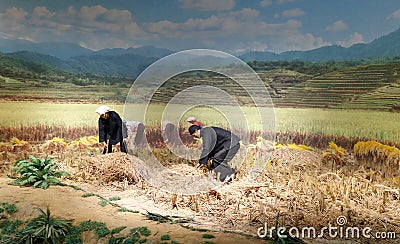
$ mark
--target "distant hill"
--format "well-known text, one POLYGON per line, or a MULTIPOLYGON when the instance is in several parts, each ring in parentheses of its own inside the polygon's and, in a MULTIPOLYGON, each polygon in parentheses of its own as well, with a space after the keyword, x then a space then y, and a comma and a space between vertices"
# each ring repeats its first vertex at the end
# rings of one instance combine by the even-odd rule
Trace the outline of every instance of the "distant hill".
POLYGON ((37 43, 25 40, 13 39, 8 39, 0 38, 0 52, 7 53, 11 53, 23 51, 38 53, 55 57, 64 60, 66 60, 73 57, 94 55, 97 56, 101 55, 110 56, 126 55, 127 54, 140 56, 147 57, 160 58, 168 55, 174 52, 167 49, 150 46, 146 46, 134 48, 108 48, 96 51, 94 51, 73 43, 57 42, 51 42, 37 43))
POLYGON ((87 55, 92 53, 93 51, 76 44, 71 43, 59 42, 50 42, 36 43, 24 40, 14 39, 6 39, 0 38, 0 52, 7 53, 22 51, 34 52, 43 54, 48 55, 62 59, 67 59, 74 56, 87 55))
POLYGON ((7 74, 13 73, 26 74, 30 74, 39 75, 37 74, 46 75, 51 74, 57 72, 61 73, 63 72, 56 69, 55 68, 44 64, 33 62, 26 60, 22 60, 9 55, 0 53, 0 75, 7 76, 9 76, 7 74))
MULTIPOLYGON (((103 91, 101 98, 125 100, 124 95, 132 81, 121 76, 127 77, 144 69, 143 63, 153 63, 157 58, 147 58, 131 54, 110 56, 104 55, 93 55, 70 58, 66 61, 47 55, 23 51, 9 54, 0 54, 0 77, 1 97, 38 97, 70 99, 99 97, 98 90, 103 91), (47 65, 31 61, 39 61, 75 70, 75 74, 47 65), (67 90, 59 92, 56 87, 62 87, 67 90), (96 71, 88 74, 87 70, 96 71), (86 93, 82 94, 82 86, 86 93), (141 60, 136 63, 131 60, 141 60), (110 77, 114 75, 120 77, 110 77)), ((322 68, 313 73, 307 74, 284 69, 262 70, 257 72, 267 88, 276 107, 301 107, 381 109, 395 111, 400 111, 400 62, 390 62, 392 63, 369 64, 346 67, 332 72, 322 68)), ((207 73, 196 71, 187 73, 174 77, 162 86, 153 97, 153 101, 162 102, 168 102, 176 94, 184 89, 198 85, 210 85, 224 90, 237 99, 242 104, 252 104, 245 90, 229 78, 211 72, 207 73)), ((200 58, 192 57, 199 62, 207 61, 200 58)), ((218 97, 210 98, 209 93, 204 95, 210 99, 219 99, 218 97)))
MULTIPOLYGON (((110 48, 94 51, 72 43, 60 43, 56 42, 36 43, 24 40, 12 40, 0 38, 0 52, 6 53, 12 57, 27 61, 48 65, 60 69, 76 73, 93 73, 104 75, 135 77, 142 71, 152 63, 161 58, 173 53, 171 50, 150 46, 146 46, 134 48, 110 48)), ((249 52, 238 57, 247 62, 254 61, 291 61, 296 60, 317 62, 384 58, 400 56, 400 29, 389 34, 381 37, 367 44, 356 44, 347 48, 335 45, 322 47, 317 49, 306 51, 289 51, 278 54, 270 52, 249 52)), ((196 62, 209 62, 205 59, 203 60, 196 60, 196 62)), ((223 65, 223 59, 217 61, 223 65)))
POLYGON ((72 66, 72 71, 78 73, 93 73, 103 75, 115 76, 130 77, 135 77, 140 74, 143 70, 158 59, 154 57, 147 57, 131 54, 125 54, 121 55, 100 55, 80 56, 71 58, 66 61, 68 65, 72 66))
POLYGON ((34 53, 26 51, 21 51, 19 52, 3 54, 8 57, 34 63, 39 65, 43 65, 70 72, 77 73, 89 73, 112 76, 135 77, 139 74, 149 65, 158 59, 155 57, 147 57, 131 54, 112 55, 104 53, 101 55, 94 54, 74 57, 64 60, 48 55, 38 53, 34 53))
POLYGON ((0 39, 0 51, 2 50, 10 57, 49 66, 70 72, 79 73, 94 73, 102 75, 118 76, 131 77, 135 77, 142 72, 145 68, 158 59, 173 53, 170 50, 151 46, 146 46, 135 48, 130 48, 126 49, 120 48, 106 49, 95 51, 83 48, 78 45, 65 43, 45 43, 35 44, 25 41, 18 41, 14 46, 10 42, 4 39, 0 39), (14 50, 24 50, 20 51, 11 52, 14 50))
POLYGON ((74 67, 72 66, 67 62, 58 58, 48 55, 44 54, 25 51, 20 51, 18 52, 11 53, 5 54, 5 55, 12 58, 18 59, 29 62, 45 65, 53 67, 59 69, 69 71, 74 71, 74 67))
POLYGON ((385 57, 394 57, 400 55, 400 27, 399 29, 389 34, 376 39, 368 44, 356 44, 347 48, 335 45, 322 47, 317 49, 306 51, 289 51, 277 54, 266 51, 267 52, 251 52, 241 55, 240 58, 247 62, 256 60, 258 61, 299 60, 320 62, 320 61, 360 59, 366 59, 370 58, 373 59, 385 57))
POLYGON ((112 56, 125 55, 129 54, 130 55, 134 55, 146 57, 160 58, 168 55, 173 53, 172 51, 167 49, 154 47, 152 46, 142 46, 144 47, 130 48, 126 48, 128 49, 121 48, 103 49, 92 53, 92 55, 96 55, 101 56, 99 55, 112 56))

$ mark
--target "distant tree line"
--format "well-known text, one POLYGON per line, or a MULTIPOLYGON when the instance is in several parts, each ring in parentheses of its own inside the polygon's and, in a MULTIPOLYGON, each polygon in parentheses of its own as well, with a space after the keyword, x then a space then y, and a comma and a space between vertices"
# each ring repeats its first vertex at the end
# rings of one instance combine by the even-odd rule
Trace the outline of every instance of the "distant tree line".
POLYGON ((400 55, 395 57, 388 57, 376 59, 363 59, 355 60, 333 61, 315 62, 298 60, 290 61, 254 61, 248 62, 248 65, 252 67, 256 71, 266 71, 270 70, 283 69, 290 70, 314 76, 336 71, 338 71, 354 66, 382 63, 382 64, 387 63, 400 62, 400 55))

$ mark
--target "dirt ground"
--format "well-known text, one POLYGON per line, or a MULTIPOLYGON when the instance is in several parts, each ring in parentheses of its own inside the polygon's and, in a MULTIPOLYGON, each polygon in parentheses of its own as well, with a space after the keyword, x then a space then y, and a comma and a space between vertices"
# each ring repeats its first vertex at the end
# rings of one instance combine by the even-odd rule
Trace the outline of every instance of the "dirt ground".
MULTIPOLYGON (((170 235, 171 239, 181 243, 203 243, 210 240, 214 243, 269 243, 258 238, 253 238, 239 234, 218 232, 207 232, 216 238, 210 239, 205 239, 201 236, 206 232, 195 231, 183 227, 178 224, 164 223, 148 220, 142 213, 147 211, 154 212, 165 215, 175 215, 184 216, 185 214, 178 210, 173 210, 169 211, 158 208, 153 203, 143 196, 137 196, 133 190, 124 191, 124 192, 108 189, 101 189, 86 185, 82 185, 82 189, 100 194, 104 194, 104 197, 120 195, 121 200, 114 202, 119 205, 130 209, 139 211, 139 213, 123 212, 119 212, 117 207, 109 205, 102 207, 97 197, 82 197, 84 192, 69 187, 57 186, 52 186, 46 190, 29 187, 21 187, 9 185, 12 180, 1 176, 0 181, 0 202, 7 202, 17 204, 18 210, 15 214, 15 218, 22 220, 28 220, 33 218, 38 215, 37 207, 44 209, 48 206, 55 217, 74 220, 75 224, 84 221, 90 220, 94 221, 105 222, 109 229, 124 226, 131 228, 145 226, 150 229, 152 235, 147 238, 149 243, 156 243, 161 242, 160 237, 166 234, 170 235)), ((97 241, 94 235, 87 235, 83 237, 83 243, 107 243, 107 239, 97 241)), ((210 223, 204 223, 197 228, 206 228, 210 230, 219 230, 217 225, 210 223)))
MULTIPOLYGON (((178 195, 176 200, 177 208, 173 208, 171 194, 167 194, 135 179, 135 172, 140 169, 140 160, 129 159, 125 153, 93 156, 84 156, 84 152, 79 153, 71 150, 52 156, 71 176, 61 180, 65 183, 79 187, 83 190, 79 190, 66 186, 52 186, 45 190, 28 187, 11 186, 7 184, 13 180, 7 177, 7 169, 0 174, 0 202, 15 203, 19 210, 12 217, 23 221, 31 219, 38 215, 37 207, 44 209, 48 206, 54 217, 74 220, 74 224, 89 220, 103 222, 111 229, 124 226, 128 227, 123 232, 136 227, 148 227, 151 232, 147 243, 162 243, 161 236, 168 234, 172 238, 168 243, 235 243, 269 243, 257 237, 257 229, 261 227, 260 223, 268 222, 269 227, 275 223, 276 213, 279 212, 279 225, 284 226, 314 226, 318 228, 337 220, 339 214, 351 219, 347 226, 371 226, 377 230, 397 231, 399 226, 399 196, 394 185, 397 173, 386 165, 373 164, 367 169, 356 164, 350 164, 346 167, 336 167, 322 163, 318 152, 285 148, 278 149, 265 171, 260 174, 260 179, 250 184, 239 178, 232 183, 217 189, 223 198, 219 198, 215 195, 202 194, 198 200, 192 201, 191 196, 178 195), (186 219, 194 219, 186 225, 192 229, 183 227, 179 224, 163 223, 148 220, 145 215, 149 212, 165 216, 179 216, 186 219), (105 198, 116 197, 120 200, 112 201, 113 205, 101 206, 99 196, 105 198), (121 175, 136 183, 132 184, 120 179, 121 175), (208 240, 202 236, 206 233, 216 237, 208 240), (122 207, 138 213, 117 211, 122 207), (200 211, 193 208, 198 202, 200 211), (88 193, 96 195, 84 197, 88 193), (208 229, 203 233, 198 229, 208 229)), ((333 240, 319 239, 305 241, 312 244, 377 243, 377 240, 333 240)), ((109 238, 103 238, 98 241, 94 232, 85 232, 82 237, 84 243, 108 243, 109 238)), ((23 152, 19 154, 3 153, 3 159, 8 158, 3 164, 5 170, 18 158, 28 157, 23 152)), ((194 168, 178 164, 174 166, 183 171, 194 168)), ((398 238, 394 240, 384 240, 378 243, 400 243, 398 238)), ((34 152, 42 148, 30 148, 34 152)), ((36 154, 41 158, 45 155, 36 154)))

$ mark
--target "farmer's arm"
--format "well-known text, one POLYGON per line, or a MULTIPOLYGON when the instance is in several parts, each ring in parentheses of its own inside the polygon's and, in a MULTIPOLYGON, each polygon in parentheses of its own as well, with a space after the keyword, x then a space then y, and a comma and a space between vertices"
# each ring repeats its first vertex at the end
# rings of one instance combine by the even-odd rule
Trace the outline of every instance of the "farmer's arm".
POLYGON ((104 125, 104 122, 103 121, 99 119, 98 121, 99 133, 99 140, 100 144, 102 142, 106 142, 106 133, 104 125))
POLYGON ((208 163, 209 157, 210 154, 213 149, 213 147, 215 144, 216 136, 213 130, 212 129, 204 128, 202 131, 202 145, 203 147, 201 155, 199 160, 199 164, 201 165, 205 165, 208 163))

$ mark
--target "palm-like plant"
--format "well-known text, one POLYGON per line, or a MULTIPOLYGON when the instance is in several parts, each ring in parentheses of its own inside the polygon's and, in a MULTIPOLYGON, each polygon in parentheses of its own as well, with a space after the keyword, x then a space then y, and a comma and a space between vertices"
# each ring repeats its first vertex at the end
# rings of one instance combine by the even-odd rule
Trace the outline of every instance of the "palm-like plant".
POLYGON ((30 156, 30 161, 26 160, 19 160, 14 164, 13 169, 16 173, 21 174, 19 178, 12 182, 12 184, 23 186, 29 186, 40 187, 46 189, 51 185, 57 185, 61 183, 59 177, 64 176, 68 176, 68 173, 61 171, 56 170, 59 166, 55 163, 48 159, 41 160, 33 156, 30 156))
POLYGON ((38 243, 42 242, 46 244, 57 243, 61 243, 67 234, 71 231, 72 227, 72 221, 68 220, 60 219, 56 219, 52 217, 49 209, 47 206, 46 212, 39 208, 40 214, 38 217, 30 221, 27 225, 20 233, 20 237, 18 242, 33 243, 38 243))

